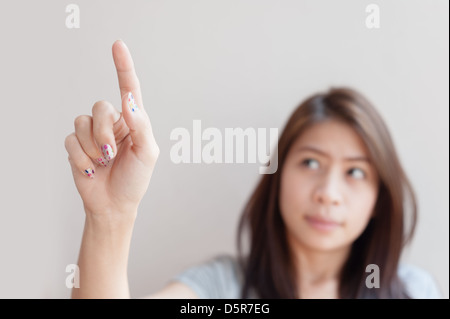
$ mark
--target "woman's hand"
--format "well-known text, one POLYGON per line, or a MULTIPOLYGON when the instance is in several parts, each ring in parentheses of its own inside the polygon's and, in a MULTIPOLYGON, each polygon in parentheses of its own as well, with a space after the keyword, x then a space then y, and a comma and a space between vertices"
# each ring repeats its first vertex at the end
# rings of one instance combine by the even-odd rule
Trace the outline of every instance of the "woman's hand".
POLYGON ((122 41, 118 40, 113 45, 112 49, 113 57, 117 72, 122 102, 122 112, 118 112, 112 104, 106 101, 97 101, 92 108, 92 115, 80 115, 75 120, 75 132, 66 137, 65 144, 75 183, 83 201, 86 214, 97 216, 116 214, 121 216, 134 215, 147 189, 157 159, 159 155, 159 148, 153 136, 150 120, 144 108, 139 82, 129 50, 122 41))

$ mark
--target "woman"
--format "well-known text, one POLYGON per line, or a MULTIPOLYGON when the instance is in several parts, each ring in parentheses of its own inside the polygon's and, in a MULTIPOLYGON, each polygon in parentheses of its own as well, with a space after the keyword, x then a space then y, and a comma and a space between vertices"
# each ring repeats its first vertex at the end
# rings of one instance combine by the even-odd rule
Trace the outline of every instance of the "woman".
MULTIPOLYGON (((171 281, 166 287, 148 298, 408 298, 439 298, 439 292, 431 276, 419 268, 399 264, 402 249, 412 236, 416 220, 416 205, 414 192, 399 162, 393 144, 383 120, 365 98, 351 89, 334 89, 327 93, 314 95, 301 104, 291 116, 280 138, 278 146, 278 172, 264 175, 246 206, 239 228, 239 258, 219 256, 203 264, 186 270, 171 281), (244 253, 242 246, 243 234, 248 227, 250 250, 244 253), (412 221, 408 228, 405 222, 408 202, 412 221)), ((106 101, 97 102, 92 109, 92 116, 78 116, 75 121, 75 132, 67 137, 65 143, 75 182, 84 204, 86 220, 79 260, 80 288, 74 288, 71 295, 75 298, 130 298, 126 269, 132 231, 139 204, 147 189, 159 152, 148 116, 143 106, 139 84, 129 51, 121 40, 113 44, 113 56, 117 71, 122 99, 122 114, 106 101)))

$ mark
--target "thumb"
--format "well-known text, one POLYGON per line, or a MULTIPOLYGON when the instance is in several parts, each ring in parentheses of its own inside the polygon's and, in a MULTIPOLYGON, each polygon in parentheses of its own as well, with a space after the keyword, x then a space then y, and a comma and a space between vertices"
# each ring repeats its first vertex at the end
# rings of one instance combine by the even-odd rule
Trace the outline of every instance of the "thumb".
POLYGON ((153 135, 149 118, 146 112, 142 106, 138 105, 131 91, 122 96, 122 113, 125 121, 129 129, 132 142, 136 149, 135 151, 139 152, 150 151, 155 148, 156 144, 153 135))

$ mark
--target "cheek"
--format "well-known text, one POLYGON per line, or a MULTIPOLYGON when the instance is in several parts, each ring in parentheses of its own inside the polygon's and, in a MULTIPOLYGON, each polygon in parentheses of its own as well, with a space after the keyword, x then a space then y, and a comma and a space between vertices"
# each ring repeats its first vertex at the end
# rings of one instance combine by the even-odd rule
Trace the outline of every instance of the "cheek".
POLYGON ((377 195, 376 191, 370 188, 358 193, 352 200, 351 216, 347 220, 349 228, 357 235, 363 232, 363 231, 372 217, 373 210, 375 206, 377 195))
POLYGON ((285 221, 290 218, 298 218, 301 212, 302 207, 304 210, 308 198, 308 194, 311 187, 306 179, 291 171, 287 171, 282 174, 280 193, 280 209, 282 216, 285 221))

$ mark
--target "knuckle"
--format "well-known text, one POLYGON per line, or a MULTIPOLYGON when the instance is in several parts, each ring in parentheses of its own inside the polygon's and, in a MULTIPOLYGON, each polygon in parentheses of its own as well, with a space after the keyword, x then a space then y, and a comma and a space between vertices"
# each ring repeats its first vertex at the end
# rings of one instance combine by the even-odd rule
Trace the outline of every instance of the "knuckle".
POLYGON ((133 74, 135 75, 133 79, 130 84, 131 85, 126 86, 122 86, 121 89, 122 91, 127 93, 130 92, 136 93, 136 92, 140 87, 140 82, 136 75, 137 74, 133 74))
POLYGON ((78 130, 88 127, 90 124, 91 119, 90 116, 86 115, 80 115, 75 118, 74 123, 75 129, 78 130))
POLYGON ((107 101, 105 100, 102 100, 95 102, 92 108, 92 114, 99 113, 109 112, 111 108, 111 104, 107 101))
POLYGON ((71 145, 76 142, 77 138, 76 139, 75 133, 72 133, 67 136, 66 137, 64 143, 66 150, 69 151, 71 145))
POLYGON ((152 149, 152 153, 151 151, 152 157, 152 162, 153 160, 155 163, 158 158, 160 154, 160 150, 159 146, 155 144, 152 149))

